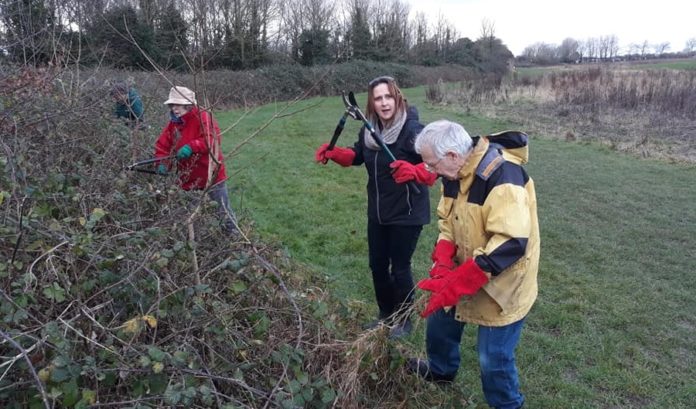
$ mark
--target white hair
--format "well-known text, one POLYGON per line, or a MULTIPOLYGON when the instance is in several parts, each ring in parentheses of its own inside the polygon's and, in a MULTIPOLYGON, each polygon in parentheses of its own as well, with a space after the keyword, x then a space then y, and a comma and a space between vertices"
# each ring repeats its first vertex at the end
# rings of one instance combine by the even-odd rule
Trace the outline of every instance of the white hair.
POLYGON ((438 120, 427 125, 417 136, 415 140, 415 151, 420 154, 423 146, 426 144, 430 146, 433 152, 438 159, 443 158, 447 152, 454 152, 463 155, 469 152, 473 147, 473 143, 472 139, 465 129, 457 123, 446 120, 438 120))

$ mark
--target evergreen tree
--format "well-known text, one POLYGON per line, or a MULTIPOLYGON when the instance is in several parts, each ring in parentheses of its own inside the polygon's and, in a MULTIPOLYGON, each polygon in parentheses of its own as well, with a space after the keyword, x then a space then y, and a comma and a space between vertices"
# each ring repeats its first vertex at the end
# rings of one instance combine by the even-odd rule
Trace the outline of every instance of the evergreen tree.
POLYGON ((188 48, 189 44, 187 36, 187 24, 179 11, 174 8, 173 4, 161 12, 155 33, 154 42, 155 46, 159 51, 159 62, 164 68, 185 69, 186 65, 184 56, 188 48))
POLYGON ((375 52, 375 59, 385 61, 396 61, 400 60, 404 53, 405 46, 403 37, 401 33, 400 27, 393 22, 389 22, 379 27, 379 33, 377 37, 377 45, 375 52))
POLYGON ((475 43, 468 38, 458 38, 449 48, 449 52, 445 61, 447 63, 469 66, 475 66, 477 63, 477 51, 475 45, 475 43))
POLYGON ((331 61, 331 56, 329 52, 329 30, 313 29, 309 29, 302 32, 300 36, 300 45, 299 56, 301 65, 309 66, 317 64, 324 64, 331 61))
POLYGON ((96 52, 104 54, 104 62, 118 68, 139 68, 148 70, 152 68, 146 58, 137 47, 135 43, 146 53, 157 61, 161 60, 158 51, 154 43, 154 33, 150 27, 140 21, 134 8, 130 6, 114 7, 106 12, 101 23, 96 23, 88 29, 88 36, 99 50, 96 52))
POLYGON ((374 58, 375 54, 372 43, 372 37, 365 13, 360 7, 356 6, 353 10, 350 33, 350 39, 352 51, 352 57, 355 59, 369 60, 374 58))

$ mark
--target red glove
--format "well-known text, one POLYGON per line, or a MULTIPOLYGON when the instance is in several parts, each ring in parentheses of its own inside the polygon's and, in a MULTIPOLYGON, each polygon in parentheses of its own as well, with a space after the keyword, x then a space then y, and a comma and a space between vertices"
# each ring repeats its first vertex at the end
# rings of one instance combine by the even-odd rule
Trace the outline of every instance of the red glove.
POLYGON ((334 147, 332 150, 328 151, 327 149, 329 144, 325 143, 319 147, 315 153, 315 160, 324 164, 330 159, 342 166, 346 167, 351 166, 355 157, 355 151, 349 148, 334 147))
POLYGON ((402 160, 396 160, 389 165, 394 170, 392 176, 397 183, 405 183, 414 180, 419 183, 431 186, 434 184, 438 176, 436 173, 432 173, 425 169, 425 164, 422 162, 417 165, 414 165, 409 162, 402 160))
POLYGON ((325 157, 325 154, 329 145, 328 143, 325 143, 322 145, 316 150, 315 155, 315 161, 320 163, 325 164, 328 162, 328 158, 325 157))
POLYGON ((443 277, 449 274, 455 266, 453 259, 456 254, 456 246, 452 241, 442 239, 437 242, 431 255, 431 257, 433 264, 429 273, 430 277, 435 278, 443 277))
POLYGON ((422 280, 418 283, 418 287, 424 290, 433 292, 425 309, 421 314, 422 317, 426 317, 441 308, 456 305, 462 296, 475 294, 484 285, 489 281, 488 277, 475 262, 473 258, 469 258, 466 262, 458 267, 445 277, 439 278, 431 278, 422 280))

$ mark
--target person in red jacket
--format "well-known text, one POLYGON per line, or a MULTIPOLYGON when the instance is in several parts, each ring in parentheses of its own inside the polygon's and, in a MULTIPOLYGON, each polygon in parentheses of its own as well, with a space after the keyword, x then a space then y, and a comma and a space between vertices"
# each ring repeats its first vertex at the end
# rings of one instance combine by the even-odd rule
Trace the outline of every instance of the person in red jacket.
POLYGON ((166 125, 155 144, 155 158, 166 158, 174 156, 175 160, 163 159, 158 166, 157 173, 167 174, 176 163, 179 185, 185 190, 208 190, 209 197, 217 202, 223 230, 229 234, 237 234, 236 217, 229 204, 229 199, 225 181, 227 180, 223 157, 220 146, 221 136, 219 127, 212 114, 199 108, 193 91, 185 87, 175 86, 170 89, 168 99, 163 103, 170 108, 170 122, 166 125))

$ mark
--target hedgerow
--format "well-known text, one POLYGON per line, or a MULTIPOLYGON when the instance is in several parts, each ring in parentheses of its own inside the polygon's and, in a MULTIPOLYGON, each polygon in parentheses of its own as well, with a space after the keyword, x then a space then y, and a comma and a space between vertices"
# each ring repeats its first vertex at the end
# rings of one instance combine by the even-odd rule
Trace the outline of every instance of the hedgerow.
POLYGON ((250 106, 280 101, 289 101, 306 92, 308 97, 337 95, 344 91, 365 92, 369 81, 377 76, 386 75, 394 76, 401 87, 412 87, 442 81, 459 81, 471 76, 471 68, 456 65, 433 67, 413 66, 391 63, 384 63, 356 60, 348 63, 320 66, 306 67, 295 64, 280 64, 247 71, 214 70, 196 74, 172 72, 166 73, 166 77, 147 72, 106 69, 90 70, 82 72, 83 81, 91 82, 95 87, 104 86, 115 79, 127 81, 137 89, 143 92, 146 104, 161 105, 171 84, 184 85, 197 91, 209 104, 218 108, 232 108, 250 106))
POLYGON ((154 130, 135 131, 110 118, 111 103, 101 81, 74 71, 5 68, 0 85, 2 149, 0 180, 0 316, 4 322, 0 331, 0 406, 9 408, 30 407, 223 407, 394 407, 419 394, 399 373, 404 360, 396 347, 386 341, 383 330, 368 332, 351 341, 344 341, 353 330, 350 308, 325 292, 322 281, 284 257, 282 251, 256 240, 250 224, 242 222, 242 235, 232 240, 220 232, 214 207, 203 192, 186 192, 177 188, 174 178, 125 171, 133 156, 150 151, 154 130))

